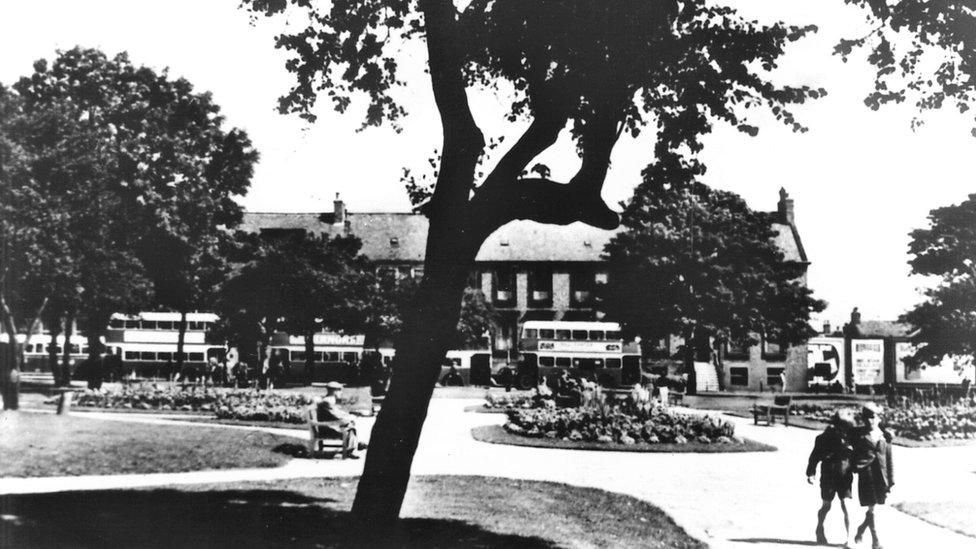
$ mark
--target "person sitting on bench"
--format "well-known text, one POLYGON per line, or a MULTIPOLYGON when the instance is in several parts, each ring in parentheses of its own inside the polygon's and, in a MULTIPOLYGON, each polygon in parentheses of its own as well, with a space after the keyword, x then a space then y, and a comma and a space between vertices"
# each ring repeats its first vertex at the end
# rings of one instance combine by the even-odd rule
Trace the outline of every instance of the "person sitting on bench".
POLYGON ((327 394, 316 403, 316 436, 323 438, 342 438, 342 454, 343 458, 359 459, 359 456, 355 453, 358 448, 358 440, 355 422, 353 416, 338 407, 338 401, 343 385, 333 380, 326 385, 327 394))

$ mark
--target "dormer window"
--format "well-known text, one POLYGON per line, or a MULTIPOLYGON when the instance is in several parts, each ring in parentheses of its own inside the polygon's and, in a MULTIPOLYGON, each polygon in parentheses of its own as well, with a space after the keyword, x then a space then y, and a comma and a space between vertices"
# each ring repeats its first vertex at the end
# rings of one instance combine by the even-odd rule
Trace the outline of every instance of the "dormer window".
POLYGON ((505 247, 509 246, 509 242, 508 239, 503 239, 501 240, 500 241, 500 245, 505 247))
POLYGON ((395 248, 399 246, 399 241, 398 237, 391 237, 389 243, 390 241, 390 246, 395 248))
POLYGON ((584 247, 591 248, 592 246, 592 242, 588 240, 584 240, 583 243, 584 247))

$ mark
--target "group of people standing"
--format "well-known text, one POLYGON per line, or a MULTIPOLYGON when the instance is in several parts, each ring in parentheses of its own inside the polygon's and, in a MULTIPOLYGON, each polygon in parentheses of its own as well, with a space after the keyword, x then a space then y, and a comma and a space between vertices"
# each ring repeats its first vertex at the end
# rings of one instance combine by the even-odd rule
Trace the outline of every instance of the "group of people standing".
POLYGON ((806 472, 809 483, 814 484, 817 466, 820 465, 820 484, 822 503, 817 515, 818 519, 815 535, 818 543, 825 543, 824 522, 835 497, 839 499, 847 535, 845 548, 861 542, 866 531, 871 533, 873 549, 881 549, 877 531, 877 507, 885 504, 887 496, 894 484, 894 476, 891 446, 891 433, 881 428, 881 408, 872 401, 863 405, 860 412, 860 424, 856 424, 853 410, 839 410, 833 415, 830 425, 817 437, 808 461, 806 472), (857 488, 859 503, 866 509, 864 518, 858 526, 852 539, 848 506, 852 496, 853 478, 857 474, 857 488))

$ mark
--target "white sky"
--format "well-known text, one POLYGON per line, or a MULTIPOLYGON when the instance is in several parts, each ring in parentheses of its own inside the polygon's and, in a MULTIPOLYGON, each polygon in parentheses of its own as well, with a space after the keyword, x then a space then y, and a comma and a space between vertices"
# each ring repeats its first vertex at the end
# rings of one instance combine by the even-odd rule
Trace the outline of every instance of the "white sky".
MULTIPOLYGON (((781 185, 796 200, 796 218, 811 264, 808 284, 830 305, 824 316, 838 325, 855 304, 866 318, 893 318, 919 299, 915 289, 921 282, 907 277, 907 232, 922 225, 930 208, 959 202, 976 189, 968 179, 976 167, 976 140, 969 135, 971 121, 947 111, 927 118, 928 124, 914 134, 908 125, 915 111, 905 104, 872 112, 861 102, 872 87, 872 72, 861 55, 844 64, 830 53, 838 38, 864 34, 862 16, 839 0, 736 0, 735 6, 748 17, 818 24, 820 33, 793 46, 780 64, 783 80, 825 87, 831 95, 797 110, 811 132, 801 135, 765 120, 756 139, 723 127, 707 138, 703 158, 709 169, 706 183, 742 194, 755 209, 774 210, 781 185)), ((324 103, 317 124, 309 126, 296 117, 276 114, 276 100, 293 81, 284 68, 284 56, 272 48, 277 23, 262 20, 253 28, 235 0, 140 2, 117 0, 34 0, 27 2, 0 0, 0 82, 8 84, 31 72, 33 61, 77 45, 100 48, 112 55, 126 49, 135 63, 170 69, 172 75, 187 77, 199 90, 210 90, 232 125, 246 129, 262 157, 244 206, 253 211, 330 211, 335 193, 339 191, 352 211, 406 210, 409 205, 400 181, 401 167, 422 168, 439 140, 439 128, 419 56, 404 52, 416 74, 411 86, 399 94, 411 113, 400 135, 387 128, 357 132, 359 117, 335 115, 324 103)), ((626 199, 639 181, 640 170, 652 159, 649 137, 618 143, 604 195, 611 203, 626 199)), ((519 128, 500 123, 501 101, 491 96, 473 97, 476 114, 489 136, 515 138, 519 128)), ((557 179, 574 173, 576 161, 565 141, 543 157, 557 179)))

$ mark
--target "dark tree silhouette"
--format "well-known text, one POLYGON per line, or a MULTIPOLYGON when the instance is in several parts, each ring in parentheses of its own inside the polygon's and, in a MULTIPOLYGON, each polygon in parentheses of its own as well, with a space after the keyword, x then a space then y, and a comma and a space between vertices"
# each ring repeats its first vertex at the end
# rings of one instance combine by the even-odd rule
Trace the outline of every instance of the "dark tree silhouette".
POLYGON ((357 97, 368 101, 364 125, 401 124, 405 113, 390 91, 404 83, 395 53, 408 40, 422 40, 426 47, 427 67, 442 131, 438 169, 432 194, 423 211, 430 219, 424 274, 414 306, 406 314, 389 392, 374 428, 353 511, 371 534, 384 535, 397 519, 442 356, 453 341, 467 273, 482 242, 498 228, 517 218, 562 225, 581 222, 604 228, 616 228, 619 216, 602 201, 601 193, 615 142, 624 131, 634 135, 648 124, 658 129, 657 158, 675 149, 700 150, 699 137, 720 120, 754 134, 744 117, 750 107, 769 107, 781 121, 801 131, 788 107, 824 91, 774 84, 768 76, 785 45, 812 30, 778 24, 766 27, 739 18, 733 9, 699 1, 595 0, 476 0, 457 5, 449 0, 338 0, 322 6, 303 0, 244 0, 254 15, 271 16, 287 12, 293 26, 303 14, 308 24, 279 36, 276 45, 292 54, 286 66, 296 76, 296 84, 281 100, 280 109, 314 120, 313 107, 318 96, 326 97, 338 111, 345 112, 357 97), (475 89, 498 91, 511 106, 510 120, 528 121, 528 127, 481 178, 478 162, 489 148, 468 104, 468 92, 475 89), (523 174, 539 154, 551 147, 564 127, 570 127, 582 164, 568 183, 523 174))
POLYGON ((718 336, 742 343, 752 343, 756 334, 783 344, 796 344, 814 334, 809 325, 810 313, 822 311, 825 307, 801 281, 806 265, 786 258, 774 242, 773 215, 751 210, 741 197, 733 193, 709 188, 695 180, 693 162, 686 170, 663 172, 656 165, 645 170, 645 179, 625 207, 621 221, 626 228, 607 244, 608 282, 601 292, 601 308, 613 319, 622 321, 627 332, 653 342, 676 334, 685 337, 683 357, 687 368, 694 362, 695 340, 718 336))
POLYGON ((922 364, 939 364, 946 355, 973 355, 976 351, 976 193, 959 204, 933 209, 929 215, 929 227, 911 232, 910 253, 914 256, 909 262, 913 274, 937 277, 941 280, 936 286, 925 291, 927 300, 904 314, 900 319, 917 328, 911 339, 916 345, 916 352, 910 361, 916 367, 922 364))

